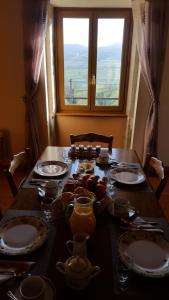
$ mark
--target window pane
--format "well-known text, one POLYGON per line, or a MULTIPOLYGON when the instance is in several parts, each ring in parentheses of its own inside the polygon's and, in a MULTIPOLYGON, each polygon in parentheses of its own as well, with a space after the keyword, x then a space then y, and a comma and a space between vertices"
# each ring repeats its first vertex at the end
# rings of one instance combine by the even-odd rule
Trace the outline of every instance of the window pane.
POLYGON ((120 77, 121 67, 122 49, 123 39, 124 19, 98 19, 98 27, 97 50, 97 54, 96 77, 96 95, 95 106, 118 106, 119 104, 120 77))
POLYGON ((81 18, 63 18, 63 35, 64 57, 64 101, 65 105, 88 105, 88 60, 89 26, 89 19, 81 18))

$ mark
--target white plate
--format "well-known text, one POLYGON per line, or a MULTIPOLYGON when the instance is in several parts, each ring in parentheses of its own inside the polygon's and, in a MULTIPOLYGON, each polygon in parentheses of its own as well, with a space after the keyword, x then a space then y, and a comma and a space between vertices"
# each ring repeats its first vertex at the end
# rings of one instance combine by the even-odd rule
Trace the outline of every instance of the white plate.
POLYGON ((64 174, 68 171, 68 167, 66 163, 59 161, 40 161, 42 162, 38 162, 35 167, 34 170, 37 174, 42 176, 51 177, 59 176, 64 174))
POLYGON ((48 228, 46 223, 42 220, 41 219, 34 216, 20 216, 11 219, 7 221, 0 226, 0 252, 4 254, 11 255, 19 255, 28 253, 33 251, 38 248, 43 244, 47 237, 48 228))
POLYGON ((162 234, 158 234, 154 232, 140 231, 128 231, 121 236, 119 240, 119 254, 123 263, 137 273, 138 273, 147 277, 163 277, 169 274, 169 243, 164 238, 162 234))
POLYGON ((110 177, 120 183, 134 185, 132 184, 137 184, 141 183, 145 181, 145 177, 143 173, 139 170, 137 169, 117 167, 112 170, 110 170, 110 174, 109 172, 110 177))

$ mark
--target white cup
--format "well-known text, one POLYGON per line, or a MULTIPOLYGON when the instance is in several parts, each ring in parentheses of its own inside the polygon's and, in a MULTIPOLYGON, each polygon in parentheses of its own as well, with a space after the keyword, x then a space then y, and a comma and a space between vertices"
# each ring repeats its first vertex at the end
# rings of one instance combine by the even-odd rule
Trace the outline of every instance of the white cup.
POLYGON ((30 300, 42 300, 45 290, 45 281, 41 278, 43 277, 37 276, 30 276, 26 278, 21 282, 19 289, 19 291, 23 299, 30 300))
POLYGON ((108 163, 109 159, 109 154, 107 153, 100 153, 99 156, 99 162, 102 163, 108 163))

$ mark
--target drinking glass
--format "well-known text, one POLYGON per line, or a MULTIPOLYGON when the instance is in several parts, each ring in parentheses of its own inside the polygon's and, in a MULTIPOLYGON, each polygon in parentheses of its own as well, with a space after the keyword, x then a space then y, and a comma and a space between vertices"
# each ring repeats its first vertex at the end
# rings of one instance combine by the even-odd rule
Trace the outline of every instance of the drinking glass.
POLYGON ((82 195, 75 198, 74 202, 74 206, 73 211, 70 218, 70 224, 71 232, 74 234, 83 233, 90 236, 94 232, 96 225, 96 220, 93 209, 93 199, 90 197, 84 195, 83 197, 82 195))
POLYGON ((56 205, 55 205, 60 193, 60 188, 57 182, 57 181, 52 180, 48 182, 47 181, 46 185, 41 188, 39 188, 39 193, 41 197, 41 210, 43 214, 43 216, 47 222, 51 222, 55 220, 57 215, 56 212, 57 212, 56 207, 56 205))
POLYGON ((62 153, 63 161, 69 166, 72 162, 71 158, 69 157, 68 150, 66 149, 64 149, 62 153))
POLYGON ((117 289, 119 293, 124 293, 129 289, 129 285, 131 278, 131 272, 129 268, 123 264, 123 263, 118 255, 117 254, 117 259, 115 269, 116 277, 115 275, 116 285, 116 289, 117 289))

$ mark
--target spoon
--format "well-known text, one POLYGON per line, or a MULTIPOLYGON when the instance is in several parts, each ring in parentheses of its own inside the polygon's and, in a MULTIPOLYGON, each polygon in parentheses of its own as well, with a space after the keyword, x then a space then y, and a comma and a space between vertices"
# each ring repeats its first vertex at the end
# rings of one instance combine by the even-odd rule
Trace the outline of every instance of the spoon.
POLYGON ((18 300, 18 298, 14 295, 12 291, 9 290, 7 293, 7 296, 13 300, 18 300))

